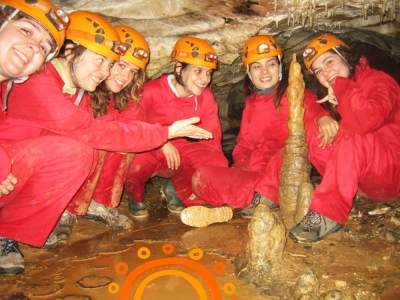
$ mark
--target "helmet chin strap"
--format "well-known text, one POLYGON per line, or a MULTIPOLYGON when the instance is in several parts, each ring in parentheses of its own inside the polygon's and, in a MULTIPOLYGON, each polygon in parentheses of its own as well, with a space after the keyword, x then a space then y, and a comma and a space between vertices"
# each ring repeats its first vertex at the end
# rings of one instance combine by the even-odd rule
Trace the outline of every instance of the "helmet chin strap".
POLYGON ((4 95, 3 102, 2 110, 5 111, 6 111, 8 107, 7 108, 8 100, 8 95, 12 88, 13 83, 22 83, 26 81, 29 77, 27 76, 24 77, 11 79, 8 81, 6 91, 4 95))
POLYGON ((345 63, 349 66, 350 70, 353 69, 349 64, 347 61, 342 55, 336 48, 337 47, 333 47, 332 49, 336 54, 340 56, 345 63))
POLYGON ((77 82, 75 74, 77 70, 78 65, 82 60, 88 49, 86 49, 80 56, 78 59, 78 60, 76 63, 72 63, 72 66, 71 79, 75 87, 77 88, 79 87, 80 89, 76 98, 75 103, 74 101, 75 106, 79 106, 83 98, 85 91, 83 88, 81 88, 77 82))
MULTIPOLYGON (((189 93, 189 97, 194 95, 195 107, 193 114, 197 112, 198 108, 198 104, 197 95, 196 95, 192 92, 190 90, 187 86, 188 79, 190 74, 191 65, 189 63, 188 68, 188 70, 186 78, 184 82, 183 89, 184 87, 185 91, 189 93)), ((182 73, 182 68, 181 71, 182 73)))

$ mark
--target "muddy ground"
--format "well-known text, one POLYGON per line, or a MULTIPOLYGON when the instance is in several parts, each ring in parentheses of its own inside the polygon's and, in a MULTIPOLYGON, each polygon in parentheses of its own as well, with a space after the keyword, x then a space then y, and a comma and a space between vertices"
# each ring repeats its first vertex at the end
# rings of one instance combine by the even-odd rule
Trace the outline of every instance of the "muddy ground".
MULTIPOLYGON (((69 242, 51 250, 32 248, 26 245, 20 245, 26 259, 26 271, 23 275, 0 277, 0 300, 43 299, 136 299, 167 300, 218 299, 218 292, 222 299, 292 299, 289 288, 296 283, 299 273, 306 268, 313 270, 319 281, 320 295, 332 290, 350 292, 359 300, 379 299, 384 300, 400 299, 400 202, 378 204, 363 198, 356 199, 353 210, 343 229, 318 243, 308 245, 296 244, 288 237, 286 247, 288 270, 286 277, 273 282, 273 286, 258 287, 236 276, 246 263, 247 226, 249 221, 241 218, 239 210, 235 211, 233 219, 227 223, 213 224, 206 228, 192 228, 181 223, 179 217, 169 212, 159 191, 164 179, 154 178, 147 186, 146 202, 150 205, 150 217, 140 222, 135 221, 135 228, 128 230, 111 229, 102 223, 79 217, 69 242), (175 265, 180 264, 176 259, 183 259, 181 266, 188 265, 188 261, 196 262, 196 266, 172 271, 165 258, 172 259, 175 265), (145 271, 139 282, 142 292, 134 294, 134 275, 142 266, 145 271), (202 286, 191 280, 198 277, 201 272, 208 281, 197 280, 202 286), (368 213, 383 208, 388 211, 377 216, 368 213), (159 262, 160 269, 144 268, 159 262), (218 284, 219 291, 214 290, 218 284), (199 265, 205 268, 202 272, 199 265)), ((129 214, 125 195, 119 209, 122 213, 129 214)))

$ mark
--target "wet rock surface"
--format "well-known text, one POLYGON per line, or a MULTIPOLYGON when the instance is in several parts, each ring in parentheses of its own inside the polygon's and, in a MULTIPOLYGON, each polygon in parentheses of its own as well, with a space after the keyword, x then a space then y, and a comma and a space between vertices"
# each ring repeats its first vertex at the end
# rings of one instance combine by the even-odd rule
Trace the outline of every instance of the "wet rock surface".
MULTIPOLYGON (((21 275, 0 277, 0 300, 39 299, 119 299, 120 294, 128 273, 148 262, 165 257, 176 257, 189 258, 189 254, 193 249, 200 248, 203 252, 203 256, 199 263, 211 271, 215 263, 220 261, 226 267, 222 274, 212 273, 216 279, 221 291, 222 299, 292 299, 291 296, 275 296, 283 295, 298 282, 300 274, 306 269, 312 269, 318 281, 320 297, 331 295, 350 295, 359 300, 391 300, 400 298, 400 245, 398 240, 387 239, 387 232, 399 232, 400 203, 376 203, 360 197, 356 199, 351 215, 342 230, 315 244, 296 244, 288 237, 285 248, 289 262, 287 271, 291 271, 291 279, 276 278, 278 283, 271 287, 259 287, 238 277, 238 271, 246 266, 246 247, 249 237, 247 230, 249 221, 240 217, 240 211, 235 211, 233 219, 226 223, 214 224, 204 228, 193 228, 182 224, 178 216, 169 213, 159 191, 164 179, 154 178, 147 186, 146 202, 150 205, 150 218, 141 222, 135 222, 134 228, 122 231, 110 228, 100 222, 92 221, 79 217, 68 243, 59 245, 53 250, 39 249, 21 245, 27 265, 25 273, 21 275), (106 284, 109 279, 119 284, 120 290, 116 295, 110 293, 106 284), (115 267, 120 262, 125 262, 129 268, 124 276, 117 273, 115 267), (151 254, 149 258, 144 260, 137 257, 141 247, 147 247, 151 254), (228 283, 234 284, 235 291, 233 295, 224 294, 223 287, 228 283), (173 244, 174 252, 167 255, 161 250, 164 244, 173 244), (383 207, 390 207, 384 214, 372 215, 367 213, 383 207)), ((155 300, 190 299, 184 295, 194 295, 193 287, 175 276, 165 276, 152 281, 146 288, 142 298, 155 300)), ((128 216, 127 202, 124 197, 119 209, 128 216)))

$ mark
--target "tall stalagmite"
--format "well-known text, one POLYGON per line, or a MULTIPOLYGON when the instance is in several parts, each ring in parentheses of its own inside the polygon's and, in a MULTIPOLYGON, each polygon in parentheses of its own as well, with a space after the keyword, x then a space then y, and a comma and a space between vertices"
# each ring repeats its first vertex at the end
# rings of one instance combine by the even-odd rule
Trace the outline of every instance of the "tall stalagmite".
POLYGON ((296 55, 293 53, 289 74, 289 84, 287 89, 287 93, 289 104, 289 119, 288 123, 289 135, 285 145, 285 151, 283 163, 280 172, 280 183, 278 189, 278 196, 282 217, 286 228, 291 228, 301 220, 308 208, 313 190, 313 186, 310 181, 310 177, 311 165, 308 159, 308 147, 306 141, 306 135, 304 127, 304 105, 303 107, 305 85, 302 74, 300 65, 296 60, 296 55))

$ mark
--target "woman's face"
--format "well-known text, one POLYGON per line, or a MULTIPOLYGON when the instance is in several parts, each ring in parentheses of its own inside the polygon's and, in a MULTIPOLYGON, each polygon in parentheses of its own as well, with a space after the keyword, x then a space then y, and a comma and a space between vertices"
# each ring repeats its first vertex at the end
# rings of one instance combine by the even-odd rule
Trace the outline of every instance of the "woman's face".
POLYGON ((140 68, 132 63, 125 60, 122 57, 119 62, 116 62, 113 66, 110 71, 110 75, 105 82, 108 89, 109 90, 114 93, 118 93, 129 84, 131 83, 134 77, 138 72, 140 68))
POLYGON ((0 82, 8 78, 18 78, 29 75, 37 71, 44 63, 47 56, 51 53, 52 47, 52 40, 50 35, 44 28, 34 21, 27 18, 23 18, 14 21, 10 21, 0 33, 0 82))
MULTIPOLYGON (((201 66, 192 65, 188 65, 183 71, 177 69, 178 73, 181 72, 182 81, 186 86, 193 94, 198 96, 201 95, 205 88, 207 87, 211 80, 214 69, 201 66)), ((183 96, 187 96, 190 94, 182 88, 184 87, 179 87, 181 88, 177 88, 179 95, 183 96)))
POLYGON ((99 84, 110 76, 110 70, 113 66, 114 60, 110 58, 104 56, 93 52, 87 49, 82 55, 78 62, 77 66, 73 75, 73 81, 75 86, 82 88, 87 91, 93 92, 99 84))
POLYGON ((259 60, 251 64, 250 64, 248 72, 250 73, 253 84, 257 87, 261 89, 265 89, 270 88, 276 85, 279 81, 280 65, 276 57, 268 57, 259 60))
POLYGON ((319 56, 313 63, 311 67, 316 77, 321 84, 327 88, 331 86, 335 81, 338 76, 343 77, 348 77, 350 73, 350 69, 348 65, 338 54, 328 51, 319 56))

